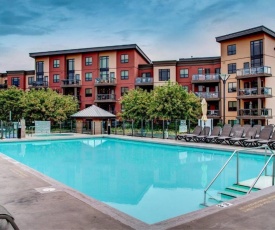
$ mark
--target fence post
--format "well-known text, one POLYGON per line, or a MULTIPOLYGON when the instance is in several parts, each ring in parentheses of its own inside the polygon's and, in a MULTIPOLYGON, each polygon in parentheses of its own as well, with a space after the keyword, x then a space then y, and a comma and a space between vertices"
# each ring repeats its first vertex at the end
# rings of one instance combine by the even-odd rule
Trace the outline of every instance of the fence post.
POLYGON ((164 134, 165 127, 164 118, 163 121, 163 139, 165 139, 165 132, 164 134))
POLYGON ((151 120, 151 135, 152 133, 151 138, 155 137, 153 135, 153 128, 154 128, 153 124, 153 120, 151 120))
POLYGON ((178 128, 177 124, 177 120, 175 120, 175 139, 177 139, 177 126, 178 128))
POLYGON ((123 135, 125 135, 125 124, 123 119, 122 125, 123 135))
POLYGON ((1 121, 1 139, 3 139, 3 121, 1 119, 0 123, 1 121))
POLYGON ((134 127, 134 121, 132 119, 132 136, 134 136, 134 129, 133 131, 134 127))

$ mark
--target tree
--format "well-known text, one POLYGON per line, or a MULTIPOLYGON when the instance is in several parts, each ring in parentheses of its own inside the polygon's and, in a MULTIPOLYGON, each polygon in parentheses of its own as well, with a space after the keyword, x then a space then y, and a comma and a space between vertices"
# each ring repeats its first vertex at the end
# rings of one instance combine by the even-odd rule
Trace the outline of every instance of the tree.
POLYGON ((156 87, 152 92, 152 100, 149 107, 148 112, 153 120, 157 118, 160 119, 170 120, 173 119, 193 119, 196 118, 197 120, 201 113, 200 100, 192 93, 188 93, 182 86, 177 83, 171 83, 170 81, 165 85, 156 87))
POLYGON ((69 118, 72 114, 76 112, 78 108, 78 104, 76 100, 70 95, 62 95, 50 89, 42 90, 32 90, 25 93, 24 102, 24 107, 25 107, 23 115, 26 120, 50 120, 56 122, 64 121, 69 118))
POLYGON ((11 120, 16 121, 22 118, 23 113, 24 109, 25 108, 22 99, 23 101, 24 95, 24 91, 15 87, 10 87, 9 89, 5 90, 0 90, 0 120, 7 121, 9 121, 10 117, 10 112, 11 114, 11 120))
POLYGON ((137 120, 148 119, 149 117, 147 113, 148 107, 150 103, 150 94, 146 91, 143 90, 139 88, 131 90, 121 98, 120 102, 123 108, 123 112, 119 115, 123 118, 126 119, 137 120))

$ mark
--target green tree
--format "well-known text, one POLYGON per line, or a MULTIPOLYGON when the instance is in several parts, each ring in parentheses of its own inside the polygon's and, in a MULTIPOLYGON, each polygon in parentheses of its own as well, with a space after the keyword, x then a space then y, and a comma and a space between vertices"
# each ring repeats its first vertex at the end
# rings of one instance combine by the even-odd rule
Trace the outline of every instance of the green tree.
POLYGON ((64 121, 69 118, 72 114, 76 112, 78 108, 78 104, 76 100, 72 96, 68 95, 62 95, 50 89, 45 90, 32 90, 25 93, 24 101, 23 101, 25 109, 23 115, 26 120, 50 120, 56 122, 64 121))
POLYGON ((156 119, 156 118, 161 119, 184 119, 182 118, 191 119, 198 119, 201 113, 200 100, 192 93, 188 93, 182 86, 177 83, 171 83, 169 80, 166 85, 160 86, 155 88, 152 92, 152 100, 148 109, 148 114, 149 112, 151 118, 156 119))
POLYGON ((123 112, 119 115, 123 118, 126 119, 137 120, 148 119, 149 117, 147 111, 148 111, 148 107, 150 103, 150 93, 139 88, 131 90, 121 98, 120 102, 123 107, 123 112))
POLYGON ((0 120, 7 121, 9 121, 10 115, 10 111, 11 113, 11 119, 14 121, 18 120, 22 117, 24 109, 25 108, 23 102, 24 95, 24 91, 15 87, 11 87, 6 90, 0 90, 0 120))

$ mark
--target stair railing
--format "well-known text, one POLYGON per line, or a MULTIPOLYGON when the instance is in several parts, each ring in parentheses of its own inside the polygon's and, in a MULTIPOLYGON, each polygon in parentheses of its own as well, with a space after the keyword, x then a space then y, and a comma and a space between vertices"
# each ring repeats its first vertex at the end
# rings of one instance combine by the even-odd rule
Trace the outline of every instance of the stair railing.
MULTIPOLYGON (((239 182, 239 152, 244 151, 246 151, 247 153, 248 149, 246 148, 242 148, 244 149, 235 150, 228 159, 217 174, 216 175, 209 184, 204 191, 204 201, 203 205, 207 206, 206 203, 206 198, 207 192, 210 188, 212 185, 223 171, 236 153, 237 157, 236 164, 236 184, 240 183, 239 182)), ((261 171, 261 173, 265 170, 272 156, 275 155, 271 149, 267 145, 263 145, 263 146, 256 147, 252 149, 265 149, 265 157, 267 154, 267 148, 271 153, 271 155, 270 157, 261 171)), ((273 162, 273 183, 274 181, 274 180, 275 162, 273 162)), ((253 190, 252 189, 255 184, 249 189, 253 190)), ((258 177, 255 179, 259 179, 258 177)))

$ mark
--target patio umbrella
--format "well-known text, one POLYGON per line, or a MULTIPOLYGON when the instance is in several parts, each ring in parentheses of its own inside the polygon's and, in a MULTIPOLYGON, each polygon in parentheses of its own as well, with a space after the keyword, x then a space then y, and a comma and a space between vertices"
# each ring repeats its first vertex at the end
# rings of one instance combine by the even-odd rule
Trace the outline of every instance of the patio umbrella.
MULTIPOLYGON (((205 129, 205 123, 207 120, 207 103, 205 99, 206 98, 203 98, 201 104, 202 112, 202 116, 201 120, 204 121, 204 131, 205 129)), ((205 133, 204 134, 205 136, 205 133)))

